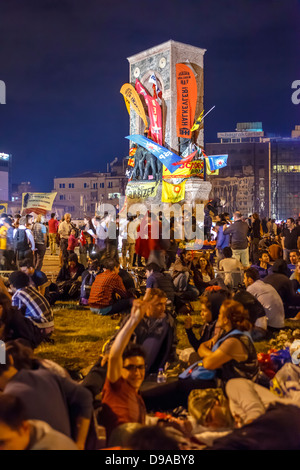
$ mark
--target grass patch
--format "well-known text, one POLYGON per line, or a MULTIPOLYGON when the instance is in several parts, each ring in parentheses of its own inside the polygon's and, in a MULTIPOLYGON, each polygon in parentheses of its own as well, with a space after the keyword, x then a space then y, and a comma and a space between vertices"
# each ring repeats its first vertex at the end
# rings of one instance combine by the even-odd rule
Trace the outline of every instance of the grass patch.
MULTIPOLYGON (((53 307, 54 314, 55 330, 53 336, 55 344, 44 343, 37 348, 35 352, 38 357, 54 361, 70 371, 81 372, 85 375, 88 371, 98 359, 100 355, 104 344, 112 335, 118 326, 120 319, 113 319, 109 316, 102 316, 94 314, 88 309, 73 303, 59 303, 53 307)), ((282 349, 295 339, 300 339, 300 321, 296 321, 286 320, 286 329, 269 341, 263 341, 255 343, 257 352, 266 352, 271 348, 278 349, 282 349)), ((188 341, 184 326, 185 315, 178 315, 176 319, 178 344, 177 349, 183 349, 191 347, 188 341)), ((201 318, 199 313, 197 303, 194 303, 195 312, 192 315, 194 323, 201 324, 201 318)))

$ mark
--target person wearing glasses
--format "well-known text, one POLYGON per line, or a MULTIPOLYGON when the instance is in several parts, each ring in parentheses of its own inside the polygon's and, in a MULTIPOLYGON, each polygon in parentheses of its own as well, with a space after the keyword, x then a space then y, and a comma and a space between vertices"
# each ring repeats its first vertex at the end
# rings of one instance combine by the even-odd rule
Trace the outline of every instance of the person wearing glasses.
POLYGON ((128 423, 134 423, 145 424, 146 410, 145 404, 140 393, 140 388, 143 382, 145 375, 145 358, 146 354, 141 346, 134 343, 129 343, 131 337, 138 324, 151 309, 155 299, 146 302, 136 298, 133 303, 129 320, 117 335, 109 353, 106 378, 102 393, 102 400, 101 423, 105 426, 106 430, 107 444, 109 445, 111 433, 121 425, 128 423))

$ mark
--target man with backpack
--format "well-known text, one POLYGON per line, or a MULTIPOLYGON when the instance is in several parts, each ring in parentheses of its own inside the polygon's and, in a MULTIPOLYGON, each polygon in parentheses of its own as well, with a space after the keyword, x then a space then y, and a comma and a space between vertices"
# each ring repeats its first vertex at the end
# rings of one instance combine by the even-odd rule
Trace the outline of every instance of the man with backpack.
POLYGON ((34 238, 32 234, 31 230, 26 227, 26 217, 21 217, 20 219, 18 228, 15 228, 13 234, 14 248, 16 256, 16 261, 18 266, 20 260, 27 258, 32 261, 35 249, 35 245, 34 238))

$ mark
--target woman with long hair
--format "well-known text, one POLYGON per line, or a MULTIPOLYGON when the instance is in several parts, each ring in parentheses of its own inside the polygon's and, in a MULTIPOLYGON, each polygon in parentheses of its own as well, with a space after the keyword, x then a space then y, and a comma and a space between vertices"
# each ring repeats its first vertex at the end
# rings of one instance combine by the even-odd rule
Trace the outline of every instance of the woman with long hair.
POLYGON ((224 382, 232 378, 236 378, 240 377, 252 380, 256 380, 259 370, 256 351, 251 336, 250 332, 252 328, 250 321, 248 312, 241 303, 233 300, 225 300, 221 306, 217 324, 224 332, 221 338, 217 335, 209 341, 201 344, 198 350, 198 354, 202 358, 204 367, 209 370, 217 370, 217 376, 224 382))
POLYGON ((201 293, 209 286, 211 281, 215 278, 215 273, 213 267, 208 259, 203 255, 201 255, 198 261, 192 264, 193 276, 194 282, 196 287, 199 291, 201 293))

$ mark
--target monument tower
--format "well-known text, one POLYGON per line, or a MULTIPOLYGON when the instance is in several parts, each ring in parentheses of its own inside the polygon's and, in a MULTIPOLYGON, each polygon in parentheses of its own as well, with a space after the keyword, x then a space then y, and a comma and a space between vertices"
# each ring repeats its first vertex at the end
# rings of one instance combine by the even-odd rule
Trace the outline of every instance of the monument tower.
MULTIPOLYGON (((176 64, 180 63, 185 64, 190 67, 196 79, 197 87, 197 101, 195 115, 197 118, 203 109, 204 83, 204 55, 207 50, 171 40, 134 55, 128 58, 130 66, 129 77, 130 84, 134 85, 137 78, 147 90, 151 93, 151 85, 149 82, 150 75, 154 74, 162 91, 163 141, 163 145, 176 153, 179 153, 179 139, 177 135, 176 128, 177 97, 176 80, 176 64)), ((143 134, 144 128, 144 124, 141 118, 135 113, 131 113, 130 122, 130 134, 143 134)), ((194 143, 202 147, 204 144, 204 134, 203 127, 193 134, 194 143)))

